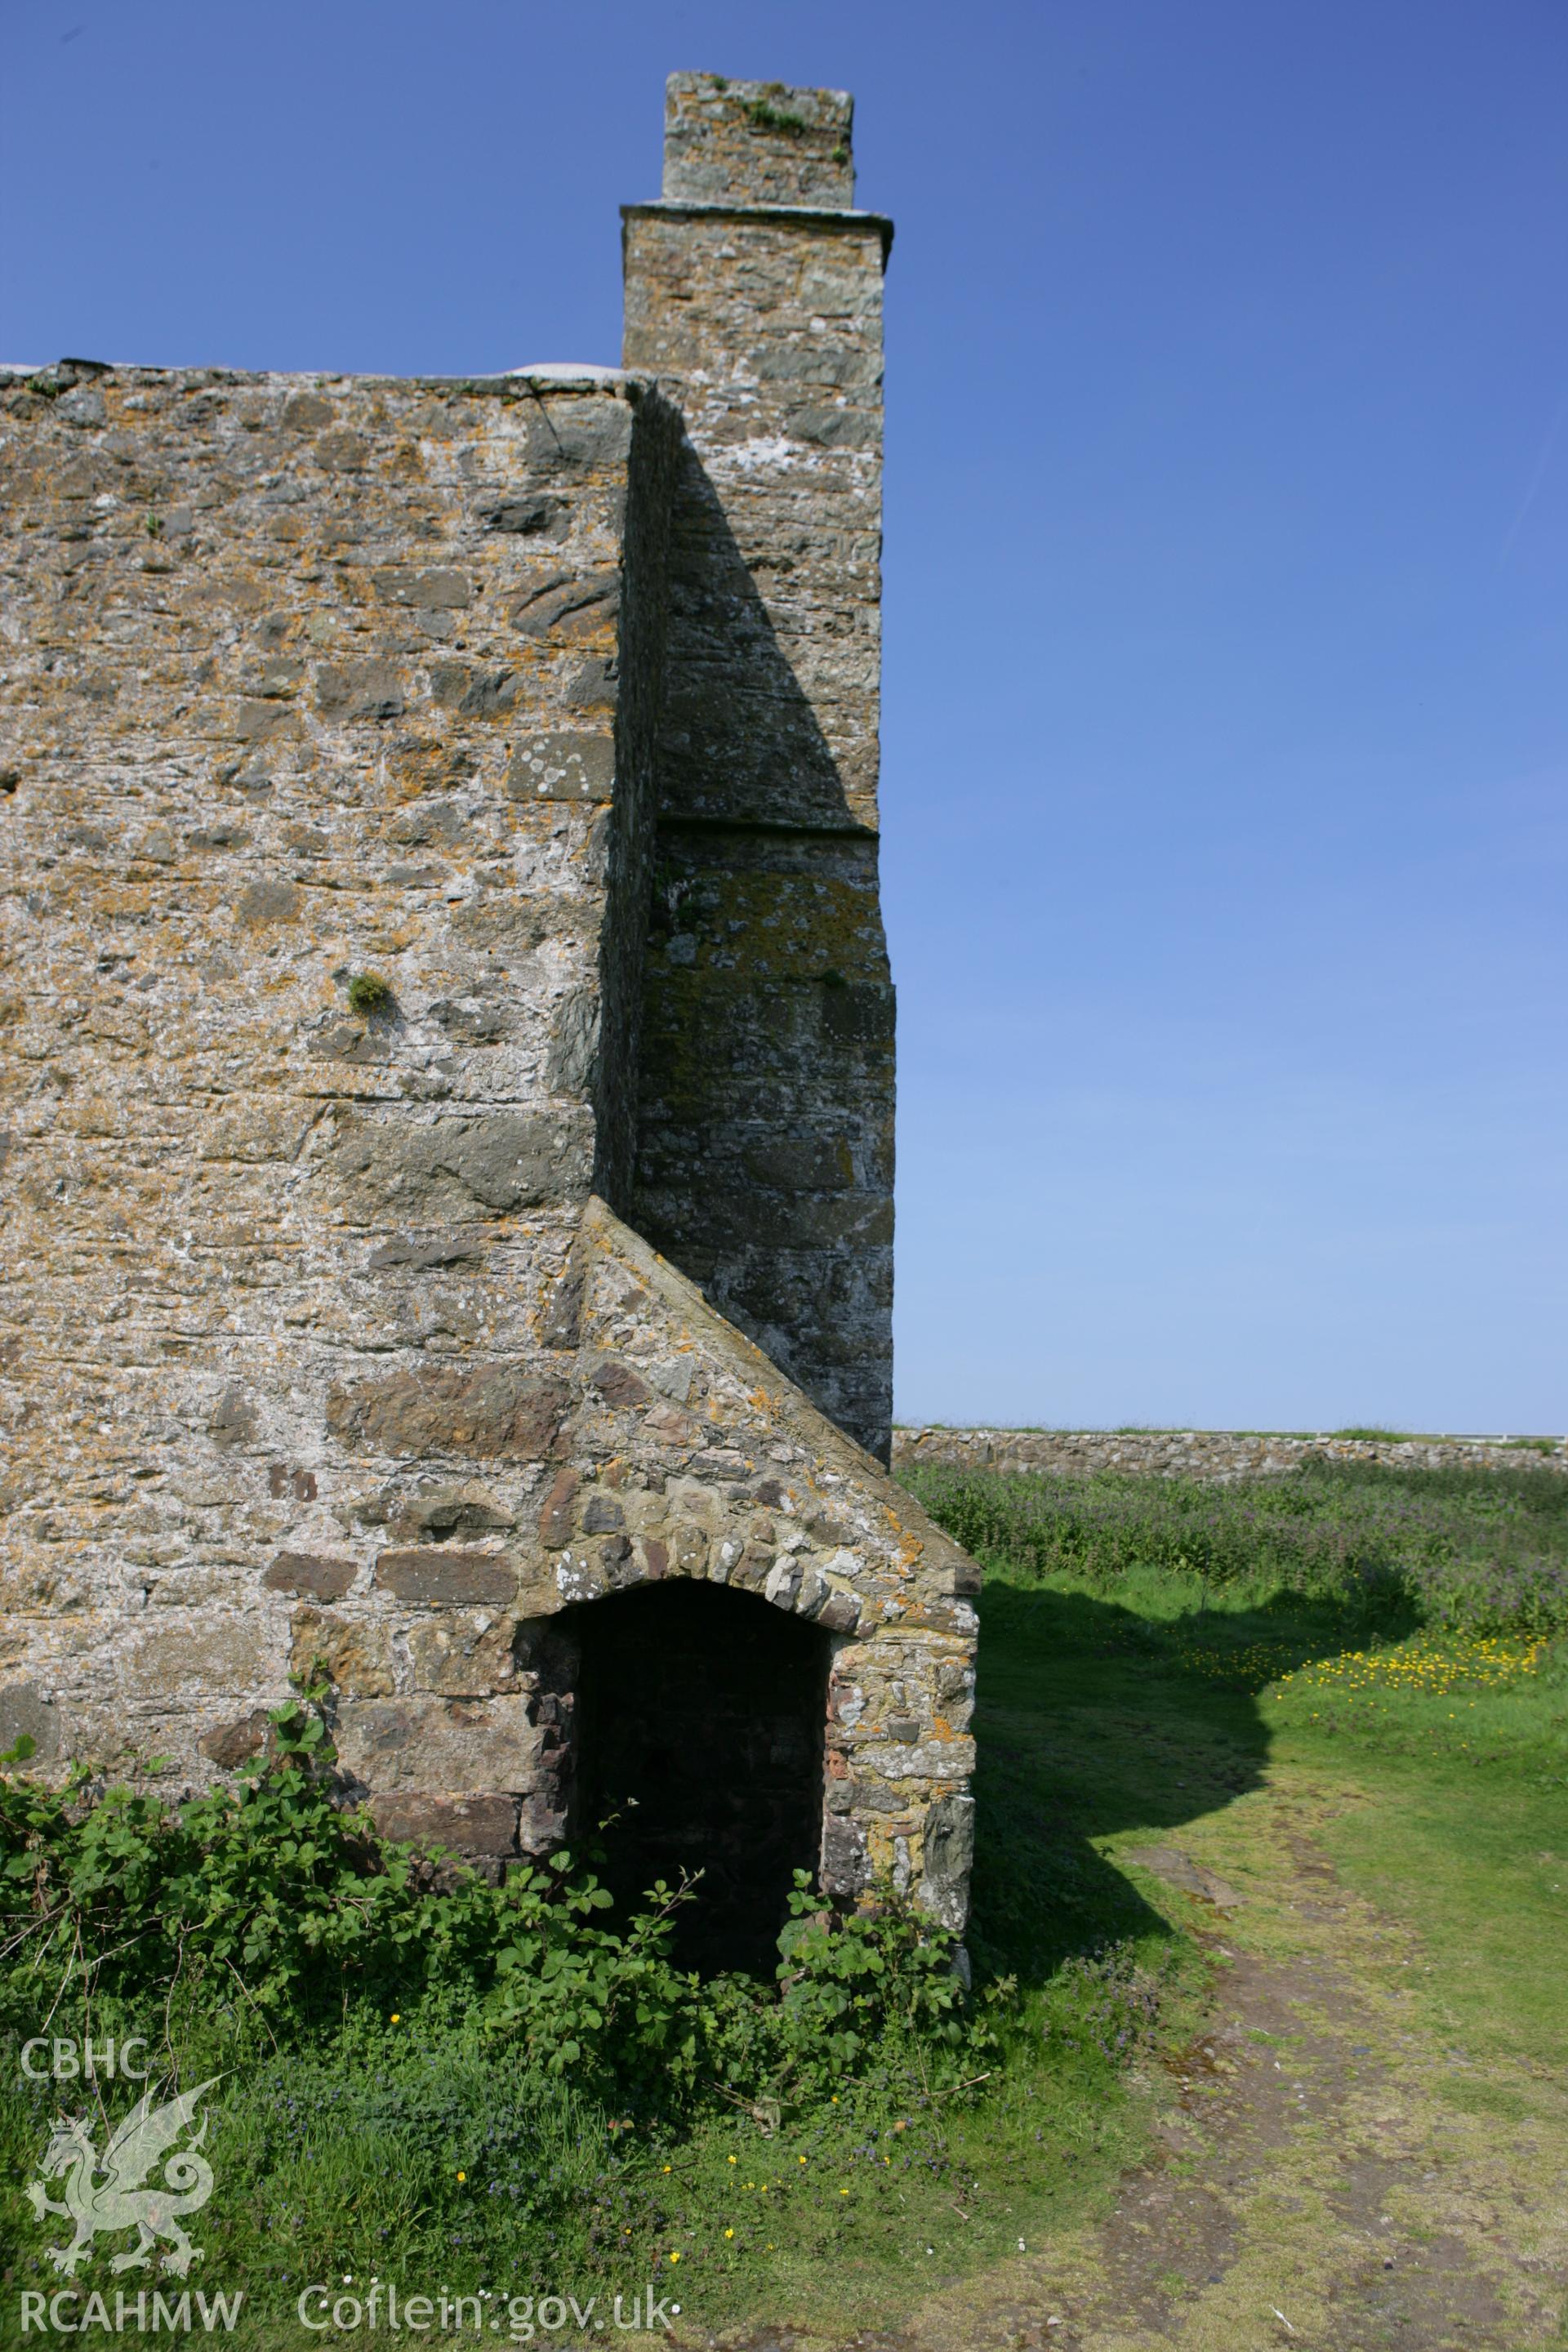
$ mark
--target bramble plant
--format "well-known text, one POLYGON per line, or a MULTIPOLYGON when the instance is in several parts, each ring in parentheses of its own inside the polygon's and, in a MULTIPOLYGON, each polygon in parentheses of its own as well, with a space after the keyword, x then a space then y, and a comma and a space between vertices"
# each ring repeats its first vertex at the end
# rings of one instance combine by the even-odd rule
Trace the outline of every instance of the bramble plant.
MULTIPOLYGON (((266 1759, 236 1786, 171 1802, 143 1779, 108 1788, 79 1768, 58 1790, 25 1776, 30 1740, 0 1758, 0 2051, 47 2032, 85 2043, 141 2040, 156 2074, 226 2082, 210 2154, 226 2192, 207 2228, 209 2273, 243 2276, 259 2334, 289 2318, 301 2278, 397 2263, 478 2285, 527 2283, 559 2256, 613 2286, 646 2286, 649 2263, 679 2262, 700 2212, 733 2200, 740 2179, 721 2151, 789 2130, 851 2164, 858 2140, 892 2128, 895 2112, 963 2088, 994 2042, 990 2004, 970 2009, 953 1969, 953 1938, 888 1888, 865 1913, 837 1922, 799 1875, 776 1979, 685 1973, 669 1958, 675 1916, 701 1885, 657 1884, 632 1916, 618 1916, 587 1857, 563 1851, 491 1883, 457 1860, 383 1841, 368 1814, 342 1803, 319 1680, 273 1716, 266 1759), (693 2208, 692 2169, 700 2160, 712 2186, 693 2208)), ((58 2102, 54 2084, 0 2066, 0 2133, 24 2180, 58 2102)), ((47 2240, 16 2190, 0 2196, 0 2235, 26 2277, 47 2277, 47 2240)), ((713 2236, 728 2264, 766 2254, 773 2241, 731 2218, 713 2236)), ((952 2171, 939 2137, 916 2130, 897 2144, 921 2153, 933 2193, 952 2171)), ((833 2205, 831 2243, 865 2207, 833 2205)), ((787 2186, 806 2194, 809 2158, 796 2155, 787 2186)), ((753 2192, 783 2211, 782 2174, 753 2192)))
POLYGON ((997 2045, 990 2024, 967 2002, 954 1964, 953 1939, 883 1884, 868 1908, 840 1917, 826 1908, 805 1871, 797 1871, 781 1947, 778 1997, 758 2005, 743 1979, 717 1979, 711 1987, 704 2038, 708 2061, 726 2095, 765 2098, 776 2105, 808 2105, 882 2066, 909 2070, 931 2087, 950 2088, 997 2045))
MULTIPOLYGON (((353 2008, 466 2016, 489 2043, 518 2047, 531 2067, 612 2098, 647 2095, 673 2116, 722 2074, 743 2095, 797 2095, 912 2040, 930 2040, 932 2062, 977 2045, 984 2029, 963 2014, 948 1934, 884 1889, 873 1913, 835 1925, 800 1874, 777 1985, 745 1977, 704 1981, 670 1960, 674 1916, 700 1888, 657 1883, 635 1915, 611 1922, 609 1892, 568 1850, 513 1869, 495 1885, 460 1864, 381 1839, 368 1815, 339 1801, 332 1745, 312 1689, 272 1717, 271 1758, 253 1778, 172 1806, 143 1786, 97 1787, 79 1769, 58 1791, 9 1771, 0 1774, 0 2030, 31 2030, 43 1990, 75 1984, 84 2004, 107 2003, 140 2022, 165 2007, 171 1985, 235 1987, 274 2041, 336 2031, 353 2008)), ((25 1740, 4 1761, 26 1761, 25 1740)))

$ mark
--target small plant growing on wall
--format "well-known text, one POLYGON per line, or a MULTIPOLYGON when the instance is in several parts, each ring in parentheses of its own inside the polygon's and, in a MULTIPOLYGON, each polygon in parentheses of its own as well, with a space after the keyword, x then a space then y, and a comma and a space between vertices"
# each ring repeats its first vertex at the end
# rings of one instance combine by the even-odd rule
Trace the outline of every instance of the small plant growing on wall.
POLYGON ((395 1008, 395 999, 392 986, 384 978, 373 972, 353 974, 348 981, 347 996, 351 1010, 364 1017, 387 1013, 395 1008))
POLYGON ((808 127, 804 118, 790 110, 775 107, 763 96, 746 102, 743 110, 754 127, 763 130, 773 130, 795 138, 802 135, 808 127))

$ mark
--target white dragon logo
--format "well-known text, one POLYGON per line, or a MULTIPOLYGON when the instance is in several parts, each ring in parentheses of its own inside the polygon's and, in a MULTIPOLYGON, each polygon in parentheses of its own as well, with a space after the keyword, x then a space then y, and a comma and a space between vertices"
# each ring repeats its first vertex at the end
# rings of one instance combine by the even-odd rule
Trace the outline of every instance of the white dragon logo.
POLYGON ((100 2161, 86 2118, 58 2117, 40 2167, 43 2179, 28 2185, 27 2196, 38 2219, 53 2213, 74 2222, 75 2235, 69 2245, 47 2250, 57 2270, 70 2276, 90 2254, 95 2235, 134 2228, 140 2232, 137 2245, 111 2260, 112 2273, 152 2264, 160 2237, 171 2241, 171 2250, 162 2255, 162 2267, 183 2277, 204 2254, 188 2238, 179 2216, 199 2210, 212 2192, 215 2178, 210 2165, 197 2152, 206 2135, 206 2116, 187 2148, 171 2154, 163 2167, 163 2187, 143 2187, 146 2174, 189 2126, 200 2101, 219 2078, 215 2077, 154 2110, 151 2090, 112 2134, 100 2161), (64 2203, 49 2200, 44 2182, 66 2175, 64 2203))

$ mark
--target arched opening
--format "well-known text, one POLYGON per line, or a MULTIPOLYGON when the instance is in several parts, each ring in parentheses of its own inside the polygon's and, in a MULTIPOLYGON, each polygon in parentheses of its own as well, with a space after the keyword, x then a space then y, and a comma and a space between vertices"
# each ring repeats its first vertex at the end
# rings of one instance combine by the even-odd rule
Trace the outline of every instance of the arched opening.
POLYGON ((816 1869, 821 1827, 824 1724, 829 1636, 752 1594, 701 1582, 671 1580, 563 1612, 582 1647, 575 1718, 575 1812, 584 1829, 607 1817, 605 1881, 619 1908, 636 1906, 653 1881, 702 1872, 697 1895, 678 1922, 677 1955, 684 1967, 772 1973, 795 1869, 816 1869))

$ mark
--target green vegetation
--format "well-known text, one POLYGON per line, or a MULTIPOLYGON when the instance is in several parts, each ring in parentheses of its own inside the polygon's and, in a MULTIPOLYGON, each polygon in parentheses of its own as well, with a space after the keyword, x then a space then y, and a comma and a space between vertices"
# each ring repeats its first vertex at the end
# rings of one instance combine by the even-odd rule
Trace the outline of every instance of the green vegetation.
POLYGON ((1321 1600, 1407 1630, 1418 1622, 1479 1632, 1553 1633, 1568 1629, 1568 1478, 1547 1469, 1430 1471, 1324 1462, 1282 1475, 1230 1484, 1105 1473, 1088 1478, 918 1467, 905 1483, 968 1549, 1016 1578, 1067 1575, 1100 1590, 1137 1570, 1192 1580, 1203 1593, 1266 1596, 1278 1591, 1321 1600))
POLYGON ((347 982, 347 996, 351 1010, 365 1017, 390 1011, 395 1004, 395 992, 390 983, 379 974, 368 972, 353 974, 347 982))
POLYGON ((984 1559, 973 2001, 962 2001, 944 1940, 889 1894, 877 1916, 837 1934, 802 1888, 774 1982, 685 1978, 668 1961, 669 1890, 637 1921, 612 1921, 590 1868, 566 1858, 501 1887, 415 1862, 331 1804, 327 1738, 308 1702, 279 1718, 274 1761, 249 1789, 169 1810, 147 1789, 47 1795, 16 1773, 0 1786, 5 1912, 0 1952, 0 2218, 12 2282, 51 2281, 42 2259, 62 2225, 37 2223, 22 2198, 64 2091, 19 2077, 15 2053, 27 2033, 142 2033, 185 2085, 223 2072, 206 2151, 220 2184, 201 2220, 205 2287, 246 2286, 258 2348, 310 2342, 291 2316, 301 2284, 350 2274, 464 2292, 629 2294, 654 2276, 702 2329, 765 2317, 853 2327, 900 2316, 924 2293, 1092 2223, 1149 2147, 1162 2103, 1224 1972, 1214 1915, 1142 1866, 1149 1844, 1200 1833, 1230 1874, 1270 1866, 1273 1797, 1298 1808, 1344 1880, 1420 1946, 1419 1969, 1388 1948, 1407 2015, 1475 2060, 1444 2095, 1516 2116, 1526 2075, 1568 2059, 1560 1961, 1567 1881, 1568 1653, 1556 1637, 1567 1481, 1547 1474, 1317 1471, 1225 1489, 1167 1481, 1005 1479, 922 1470, 909 1482, 984 1559))
POLYGON ((745 102, 743 110, 753 126, 759 129, 777 131, 790 136, 802 136, 809 127, 804 118, 793 111, 776 107, 762 97, 745 102))
POLYGON ((1559 2068, 1568 2056, 1560 1950, 1568 1907, 1568 1643, 1560 1591, 1568 1573, 1568 1478, 1550 1474, 1322 1468, 1222 1488, 1152 1478, 1066 1481, 921 1470, 906 1480, 985 1564, 979 1795, 992 1863, 978 1871, 975 1947, 993 1936, 1015 1948, 1025 1908, 1053 1953, 1077 1949, 1097 1922, 1115 1935, 1134 1932, 1136 1895, 1109 1861, 1124 1845, 1224 1811, 1239 1795, 1301 1777, 1337 1792, 1325 1838, 1343 1876, 1418 1935, 1427 1953, 1415 1995, 1471 2050, 1559 2068))
POLYGON ((309 1697, 274 1717, 271 1762, 242 1787, 170 1806, 145 1786, 99 1789, 79 1776, 57 1793, 16 1775, 0 1780, 0 2135, 12 2157, 6 2251, 14 2276, 38 2278, 62 2224, 28 2218, 21 2189, 47 2138, 57 2093, 19 2068, 20 2047, 38 2032, 102 2045, 138 2036, 180 2084, 228 2077, 209 2153, 226 2192, 205 2230, 209 2278, 243 2282, 259 2323, 284 2327, 302 2282, 344 2273, 420 2276, 458 2291, 544 2292, 552 2276, 629 2293, 658 2269, 704 2262, 719 2284, 784 2249, 811 2261, 881 2207, 908 2212, 890 2152, 920 2151, 921 2203, 952 2183, 940 2118, 993 2070, 992 2002, 965 2005, 948 1937, 887 1889, 873 1910, 834 1926, 801 1877, 774 1982, 685 1975, 669 1959, 673 1914, 694 1891, 655 1886, 643 1915, 611 1923, 609 1895, 568 1853, 499 1885, 382 1843, 368 1819, 333 1802, 335 1759, 321 1714, 309 1697))

